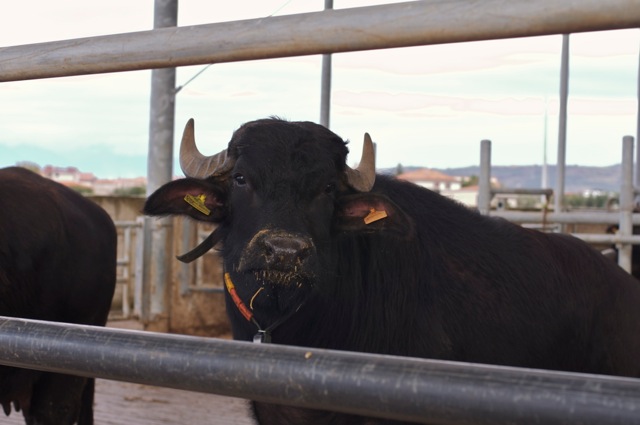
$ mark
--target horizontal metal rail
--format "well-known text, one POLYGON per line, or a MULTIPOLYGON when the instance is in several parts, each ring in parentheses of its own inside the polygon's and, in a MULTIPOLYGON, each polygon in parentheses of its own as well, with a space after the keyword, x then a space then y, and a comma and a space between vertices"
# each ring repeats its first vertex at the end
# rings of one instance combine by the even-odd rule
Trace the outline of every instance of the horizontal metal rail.
POLYGON ((142 228, 142 224, 140 221, 136 220, 118 220, 120 221, 115 221, 114 224, 117 228, 142 228))
POLYGON ((543 188, 536 189, 524 188, 491 188, 490 191, 491 195, 502 195, 506 194, 511 195, 543 195, 548 198, 553 195, 553 189, 543 188))
POLYGON ((9 81, 202 64, 401 47, 446 43, 640 27, 640 0, 591 0, 569 1, 545 0, 458 0, 436 1, 431 0, 347 9, 192 26, 165 28, 146 31, 0 48, 0 81, 9 81))
POLYGON ((623 244, 640 245, 640 235, 635 235, 625 236, 618 234, 587 234, 573 233, 572 235, 583 240, 588 243, 601 244, 623 244))
MULTIPOLYGON (((582 212, 578 211, 554 213, 519 211, 497 211, 491 210, 491 216, 504 218, 515 223, 551 223, 574 224, 618 224, 620 220, 620 212, 582 212)), ((632 223, 635 225, 640 225, 640 214, 636 213, 632 215, 632 223)))
POLYGON ((263 344, 56 323, 0 317, 0 364, 238 397, 267 402, 423 423, 440 424, 458 423, 473 424, 625 424, 636 423, 640 417, 640 379, 621 378, 420 359, 263 344))

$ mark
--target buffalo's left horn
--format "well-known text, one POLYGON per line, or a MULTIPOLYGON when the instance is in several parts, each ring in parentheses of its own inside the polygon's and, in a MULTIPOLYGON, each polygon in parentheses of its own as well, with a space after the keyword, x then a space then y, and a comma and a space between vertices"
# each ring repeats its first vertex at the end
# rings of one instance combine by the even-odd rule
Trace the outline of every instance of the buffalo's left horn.
POLYGON ((375 156, 373 143, 369 134, 365 133, 364 138, 362 156, 359 164, 357 168, 353 169, 347 166, 346 173, 349 185, 354 189, 361 192, 366 192, 370 191, 374 184, 375 180, 375 156))
POLYGON ((231 170, 234 164, 232 160, 228 158, 226 149, 212 156, 206 156, 200 153, 195 144, 194 129, 194 120, 190 119, 187 123, 184 130, 180 148, 180 155, 179 159, 181 168, 185 175, 188 177, 204 179, 213 176, 225 174, 231 170))

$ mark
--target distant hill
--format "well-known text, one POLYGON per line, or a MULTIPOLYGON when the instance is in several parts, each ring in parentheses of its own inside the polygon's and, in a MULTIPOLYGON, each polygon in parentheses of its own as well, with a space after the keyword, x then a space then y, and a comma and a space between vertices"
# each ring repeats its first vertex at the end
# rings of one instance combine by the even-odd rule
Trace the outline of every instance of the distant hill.
MULTIPOLYGON (((568 165, 565 169, 565 193, 579 193, 585 190, 594 189, 615 192, 620 192, 621 172, 620 164, 603 167, 568 165)), ((503 187, 512 188, 541 188, 542 165, 528 165, 526 166, 492 166, 491 175, 500 181, 503 187)), ((466 176, 479 175, 479 166, 468 166, 470 167, 437 169, 446 174, 454 176, 466 176)), ((548 165, 548 184, 549 188, 555 188, 556 176, 556 165, 548 165)), ((408 171, 422 167, 403 166, 403 171, 408 171)), ((396 172, 395 169, 386 172, 396 172)))

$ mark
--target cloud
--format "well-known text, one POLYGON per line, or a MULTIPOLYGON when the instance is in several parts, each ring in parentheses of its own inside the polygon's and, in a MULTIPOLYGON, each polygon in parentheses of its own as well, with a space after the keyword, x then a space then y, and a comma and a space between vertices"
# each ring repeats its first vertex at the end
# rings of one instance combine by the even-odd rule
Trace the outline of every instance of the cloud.
MULTIPOLYGON (((331 128, 344 138, 352 139, 351 148, 358 157, 363 131, 370 131, 378 145, 378 161, 383 166, 408 165, 455 166, 478 164, 480 139, 489 137, 494 143, 494 164, 539 163, 542 157, 545 102, 548 98, 548 141, 552 159, 556 141, 561 35, 338 54, 334 55, 331 128)), ((142 71, 0 84, 0 166, 13 164, 31 153, 39 161, 53 160, 85 168, 144 175, 146 162, 140 160, 148 150, 150 71, 142 71)), ((225 147, 233 131, 244 122, 276 114, 294 120, 319 120, 320 56, 303 57, 222 64, 214 64, 176 96, 176 152, 183 124, 191 117, 196 118, 196 137, 204 154, 214 153, 225 147)), ((635 133, 639 30, 626 30, 572 35, 568 159, 575 163, 608 165, 619 160, 619 141, 623 135, 635 133)), ((0 16, 0 46, 151 29, 153 18, 153 0, 115 0, 104 3, 70 0, 61 2, 16 2, 0 16)), ((208 0, 190 0, 179 3, 179 24, 188 25, 321 10, 322 2, 288 2, 281 10, 282 0, 239 1, 226 4, 224 8, 208 0)), ((177 74, 178 85, 185 83, 204 67, 181 67, 177 74)), ((369 0, 341 0, 335 7, 353 7, 373 4, 369 0)))
POLYGON ((153 28, 153 0, 138 0, 134 1, 116 0, 101 3, 74 0, 61 2, 54 2, 42 0, 13 3, 10 8, 6 8, 0 16, 0 26, 3 30, 0 40, 0 46, 6 46, 26 44, 135 31, 149 30, 153 28))

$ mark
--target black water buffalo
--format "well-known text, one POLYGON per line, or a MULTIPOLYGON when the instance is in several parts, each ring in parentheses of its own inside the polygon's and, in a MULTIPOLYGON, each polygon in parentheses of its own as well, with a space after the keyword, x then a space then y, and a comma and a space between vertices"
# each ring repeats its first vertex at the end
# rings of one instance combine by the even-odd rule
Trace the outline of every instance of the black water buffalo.
MULTIPOLYGON (((374 174, 372 141, 366 134, 362 160, 356 170, 345 165, 347 146, 341 138, 324 127, 308 122, 289 122, 273 118, 246 123, 235 132, 226 150, 207 158, 195 148, 193 121, 188 122, 181 145, 181 165, 187 177, 167 184, 148 197, 144 212, 151 215, 181 214, 220 224, 204 249, 221 240, 227 290, 227 308, 236 340, 270 339, 273 343, 449 360, 640 377, 640 283, 588 245, 568 235, 540 233, 500 219, 486 217, 436 193, 409 183, 374 174)), ((254 402, 254 413, 261 424, 375 424, 393 422, 254 402)))
MULTIPOLYGON (((93 325, 105 325, 116 282, 116 233, 114 224, 106 212, 71 189, 22 168, 12 167, 0 170, 0 315, 63 322, 93 325)), ((93 424, 94 380, 71 376, 0 366, 0 402, 6 414, 10 414, 12 404, 16 411, 22 411, 27 424, 42 425, 93 424)))

